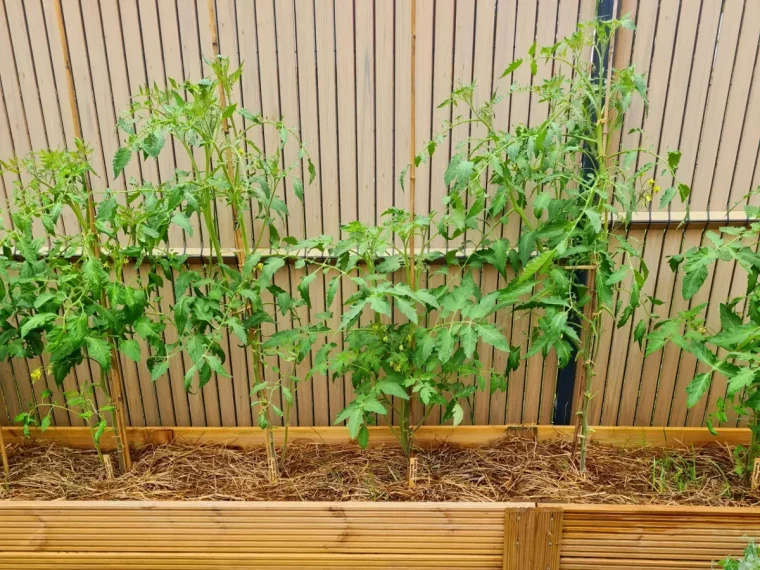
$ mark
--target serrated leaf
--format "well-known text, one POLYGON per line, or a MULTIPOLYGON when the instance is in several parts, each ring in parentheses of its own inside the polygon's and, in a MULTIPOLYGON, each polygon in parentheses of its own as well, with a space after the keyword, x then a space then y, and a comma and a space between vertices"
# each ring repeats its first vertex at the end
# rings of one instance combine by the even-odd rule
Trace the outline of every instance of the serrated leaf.
POLYGON ((454 352, 455 340, 451 334, 449 327, 444 327, 439 332, 437 336, 436 343, 438 354, 438 358, 441 363, 444 364, 450 360, 454 352))
POLYGON ((687 398, 687 406, 690 408, 694 406, 706 392, 710 386, 712 373, 708 372, 709 373, 702 373, 697 375, 686 388, 687 398))
POLYGON ((369 300, 370 307, 376 312, 384 315, 390 317, 391 315, 391 306, 385 297, 371 296, 369 300))
POLYGON ((706 280, 708 275, 708 271, 707 267, 703 265, 694 270, 685 274, 682 286, 682 294, 684 299, 689 300, 697 293, 706 280))
POLYGON ((548 250, 530 260, 525 266, 517 279, 517 285, 525 282, 532 278, 537 272, 554 258, 555 254, 555 250, 548 250))
POLYGON ((739 370, 740 371, 728 379, 727 394, 728 396, 732 396, 751 385, 755 378, 756 370, 744 367, 739 370))
POLYGON ((415 309, 409 302, 402 298, 396 297, 395 300, 395 305, 398 310, 409 319, 412 323, 417 324, 418 322, 418 315, 415 309))
POLYGON ((402 386, 390 380, 382 380, 376 384, 376 388, 382 393, 386 395, 400 398, 406 400, 410 399, 408 395, 402 386))
POLYGON ((303 184, 300 179, 295 178, 293 182, 293 190, 296 196, 300 202, 304 203, 304 189, 303 184))
POLYGON ((101 338, 93 337, 86 337, 85 340, 89 356, 93 359, 105 370, 109 369, 111 365, 110 345, 107 341, 101 338))
POLYGON ((118 149, 113 158, 112 163, 114 178, 118 178, 118 177, 131 159, 132 151, 128 148, 123 147, 118 149))
POLYGON ((132 339, 125 339, 127 340, 122 340, 119 347, 120 351, 132 360, 136 362, 139 362, 141 358, 141 350, 140 346, 138 342, 132 339))
POLYGON ((500 77, 503 78, 511 74, 515 71, 522 65, 523 61, 522 59, 518 59, 514 61, 513 61, 504 71, 500 77))
POLYGON ((472 358, 477 346, 478 335, 471 325, 461 327, 459 335, 460 335, 461 344, 467 358, 472 358))
POLYGON ((510 345, 500 330, 495 325, 489 324, 480 324, 476 326, 479 337, 485 342, 504 352, 510 352, 510 345))

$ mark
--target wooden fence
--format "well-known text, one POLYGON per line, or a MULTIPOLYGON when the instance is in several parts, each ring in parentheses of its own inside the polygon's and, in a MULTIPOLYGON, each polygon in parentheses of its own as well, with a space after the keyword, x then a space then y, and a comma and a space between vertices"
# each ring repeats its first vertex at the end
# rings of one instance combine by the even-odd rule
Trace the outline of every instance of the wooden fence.
MULTIPOLYGON (((339 234, 339 224, 355 219, 374 223, 389 205, 407 206, 396 177, 407 161, 410 132, 410 17, 408 1, 333 0, 215 0, 221 52, 246 68, 235 95, 239 104, 297 127, 316 162, 318 177, 306 192, 305 206, 292 205, 287 231, 292 235, 339 234)), ((628 236, 642 243, 650 274, 646 292, 666 301, 656 311, 666 316, 686 307, 679 294, 681 276, 670 272, 667 257, 703 243, 705 228, 727 220, 727 210, 760 182, 760 79, 758 53, 760 33, 760 3, 750 0, 618 0, 620 14, 631 14, 638 31, 619 34, 613 56, 616 67, 633 64, 647 75, 650 107, 635 102, 626 119, 621 144, 683 150, 680 175, 693 189, 690 221, 679 227, 684 215, 675 204, 669 212, 641 212, 628 236)), ((140 85, 203 75, 202 56, 212 54, 210 16, 206 0, 63 0, 60 19, 52 0, 0 0, 0 158, 72 143, 73 131, 61 30, 65 30, 83 136, 91 145, 100 183, 122 188, 130 177, 157 182, 168 178, 183 161, 167 151, 156 162, 135 162, 115 180, 109 162, 122 141, 113 125, 140 85)), ((596 0, 417 0, 417 141, 420 146, 451 116, 451 110, 436 107, 457 84, 477 81, 479 97, 497 88, 502 70, 535 42, 549 44, 573 31, 578 22, 595 16, 596 0)), ((699 367, 692 356, 672 347, 647 359, 633 342, 631 326, 616 329, 607 321, 592 403, 591 423, 610 425, 699 426, 725 389, 725 381, 715 381, 708 399, 688 411, 684 389, 699 367)), ((145 365, 122 361, 130 426, 251 426, 249 365, 241 348, 229 341, 227 365, 233 379, 215 378, 197 396, 183 391, 184 362, 177 361, 166 379, 153 383, 145 365)), ((510 376, 507 393, 478 394, 466 423, 550 423, 553 419, 557 378, 556 359, 535 357, 510 376)), ((39 360, 0 363, 0 424, 6 424, 54 382, 30 382, 31 372, 45 364, 39 360)), ((298 394, 297 424, 328 426, 350 397, 350 385, 318 376, 298 394)), ((466 133, 454 133, 453 143, 417 172, 416 211, 438 210, 445 191, 443 173, 454 146, 466 133)), ((547 109, 523 92, 501 100, 495 113, 502 128, 541 121, 547 109)), ((720 265, 693 304, 710 301, 709 319, 717 319, 717 304, 743 287, 739 268, 720 265)), ((194 264, 209 252, 207 235, 176 231, 170 244, 190 254, 194 264)), ((504 316, 498 322, 514 345, 530 332, 531 322, 504 316)), ((98 373, 83 363, 65 383, 70 388, 98 373)), ((300 270, 288 266, 277 276, 282 287, 293 290, 300 270)), ((499 287, 498 272, 485 267, 480 277, 483 290, 499 287)), ((478 349, 486 367, 504 365, 488 346, 478 349)), ((0 204, 6 204, 15 180, 0 176, 0 204)), ((57 410, 55 425, 82 425, 77 417, 57 410)), ((222 246, 233 248, 232 224, 222 222, 222 246)), ((324 302, 324 282, 315 282, 315 312, 324 302)), ((169 311, 175 295, 168 283, 163 306, 169 311)), ((513 80, 531 81, 529 70, 519 69, 513 80)), ((3 222, 11 223, 3 206, 3 222)))

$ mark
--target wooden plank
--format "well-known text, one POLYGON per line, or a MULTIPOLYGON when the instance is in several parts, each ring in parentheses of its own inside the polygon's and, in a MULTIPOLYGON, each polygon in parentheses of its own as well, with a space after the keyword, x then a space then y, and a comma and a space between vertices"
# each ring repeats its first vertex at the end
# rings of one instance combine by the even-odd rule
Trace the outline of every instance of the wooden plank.
POLYGON ((530 568, 545 570, 559 570, 563 512, 561 508, 551 507, 540 507, 538 508, 509 508, 505 510, 504 535, 504 547, 503 570, 520 570, 530 568))
POLYGON ((713 562, 730 554, 737 556, 741 554, 747 542, 747 536, 756 536, 760 531, 760 509, 679 507, 641 506, 560 505, 564 512, 560 569, 590 569, 615 567, 636 568, 713 568, 713 562))
MULTIPOLYGON (((660 447, 685 448, 707 444, 735 445, 749 443, 750 435, 748 428, 720 428, 716 437, 705 428, 621 427, 598 426, 590 428, 592 442, 619 447, 660 447)), ((515 433, 532 435, 540 441, 559 439, 572 440, 574 426, 523 426, 515 425, 481 426, 449 426, 425 425, 420 428, 415 437, 415 444, 423 448, 448 443, 466 447, 473 447, 487 445, 515 433)), ((173 441, 191 444, 223 444, 230 447, 246 448, 263 445, 262 431, 258 428, 186 427, 163 428, 151 427, 129 427, 128 432, 130 444, 137 446, 173 441)), ((291 427, 289 435, 291 441, 331 444, 350 443, 346 427, 340 426, 330 427, 291 427)), ((49 441, 80 448, 92 448, 91 434, 86 428, 76 427, 48 428, 44 433, 32 429, 32 439, 49 441)), ((370 426, 370 446, 398 446, 397 441, 387 426, 370 426)), ((23 431, 20 427, 4 427, 4 433, 8 444, 25 442, 23 431)), ((113 436, 110 432, 103 435, 102 444, 104 450, 113 447, 113 436)), ((277 445, 283 442, 284 431, 277 427, 273 432, 277 445)))

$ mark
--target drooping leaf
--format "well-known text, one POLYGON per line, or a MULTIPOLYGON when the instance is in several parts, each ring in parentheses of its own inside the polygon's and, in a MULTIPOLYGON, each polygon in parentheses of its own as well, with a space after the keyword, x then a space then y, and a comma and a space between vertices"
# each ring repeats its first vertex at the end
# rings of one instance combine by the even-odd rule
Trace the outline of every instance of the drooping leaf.
POLYGON ((694 406, 706 392, 711 384, 712 372, 708 372, 706 373, 702 373, 697 375, 686 388, 687 396, 687 406, 690 408, 694 406))

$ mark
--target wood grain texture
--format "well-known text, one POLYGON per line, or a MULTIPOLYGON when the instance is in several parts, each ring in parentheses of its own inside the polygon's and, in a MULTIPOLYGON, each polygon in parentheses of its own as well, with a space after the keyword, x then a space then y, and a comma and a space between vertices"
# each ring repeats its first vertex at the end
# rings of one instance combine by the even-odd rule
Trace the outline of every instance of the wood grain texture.
POLYGON ((538 570, 559 570, 563 513, 562 509, 551 507, 541 507, 539 508, 509 508, 505 510, 504 525, 504 549, 503 570, 520 570, 530 568, 538 570))

